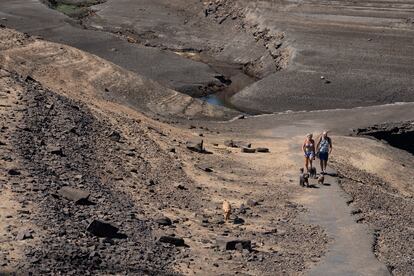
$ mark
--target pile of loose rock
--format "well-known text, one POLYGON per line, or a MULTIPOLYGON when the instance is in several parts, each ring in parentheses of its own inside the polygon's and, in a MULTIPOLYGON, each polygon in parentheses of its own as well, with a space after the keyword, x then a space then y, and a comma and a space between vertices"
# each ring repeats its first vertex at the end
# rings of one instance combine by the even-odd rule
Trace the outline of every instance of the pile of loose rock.
MULTIPOLYGON (((26 258, 15 268, 17 272, 30 272, 35 274, 60 273, 71 275, 105 273, 127 273, 161 274, 168 273, 167 267, 178 252, 174 246, 157 241, 151 230, 155 223, 137 218, 143 210, 128 194, 117 189, 117 179, 127 176, 128 172, 121 168, 114 168, 116 172, 108 172, 108 164, 115 164, 121 153, 119 147, 122 140, 121 135, 113 129, 112 125, 96 119, 87 108, 80 103, 56 94, 44 88, 32 79, 13 76, 25 88, 19 103, 23 106, 21 119, 15 123, 19 126, 16 132, 8 134, 17 154, 15 158, 19 160, 21 166, 8 171, 9 183, 13 183, 13 188, 20 203, 34 202, 40 210, 32 213, 30 219, 40 229, 37 233, 32 231, 17 234, 19 239, 27 239, 35 236, 40 239, 40 246, 26 248, 24 253, 26 258)), ((10 113, 10 123, 17 118, 10 113)), ((148 161, 141 160, 142 166, 148 161)))

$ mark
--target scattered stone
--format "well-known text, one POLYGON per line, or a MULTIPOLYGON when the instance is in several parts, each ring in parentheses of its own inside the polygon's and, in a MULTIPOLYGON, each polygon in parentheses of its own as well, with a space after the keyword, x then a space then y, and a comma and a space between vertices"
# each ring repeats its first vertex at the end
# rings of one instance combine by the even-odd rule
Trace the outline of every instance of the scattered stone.
POLYGON ((109 137, 112 141, 119 142, 120 142, 121 138, 121 136, 119 132, 115 131, 113 131, 109 136, 109 137))
POLYGON ((157 183, 153 180, 152 179, 148 180, 146 184, 148 185, 146 186, 153 186, 157 183))
POLYGON ((253 207, 258 205, 258 202, 254 200, 250 199, 248 199, 246 203, 247 206, 253 207))
POLYGON ((225 146, 230 147, 234 147, 233 141, 231 140, 225 140, 224 143, 225 146))
POLYGON ((217 242, 218 246, 226 250, 235 250, 238 248, 245 249, 249 251, 249 252, 252 250, 251 245, 251 241, 249 240, 229 239, 218 239, 217 242))
POLYGON ((69 200, 73 201, 77 204, 86 204, 89 202, 88 198, 89 200, 90 193, 86 191, 79 189, 74 188, 66 186, 62 188, 57 192, 61 195, 61 196, 69 200))
POLYGON ((16 240, 22 240, 31 239, 33 238, 32 234, 30 230, 23 230, 19 232, 16 237, 16 240))
POLYGON ((166 243, 171 244, 177 246, 185 246, 185 244, 184 239, 178 237, 168 236, 161 236, 158 241, 162 243, 166 243))
POLYGON ((269 153, 270 152, 268 148, 260 147, 256 149, 257 152, 264 153, 269 153))
POLYGON ((87 231, 98 237, 106 237, 111 238, 117 236, 119 229, 116 227, 108 223, 103 222, 98 220, 93 220, 89 225, 87 228, 87 231))
POLYGON ((209 166, 205 164, 200 164, 195 166, 197 167, 197 168, 206 172, 213 172, 213 169, 209 166))
POLYGON ((251 143, 249 143, 244 141, 240 141, 226 140, 225 142, 224 140, 224 145, 228 147, 240 148, 247 147, 245 148, 249 148, 251 147, 251 143))
POLYGON ((199 141, 188 141, 187 140, 186 145, 188 149, 194 151, 194 152, 203 153, 205 152, 203 145, 203 140, 199 141))
POLYGON ((49 153, 63 157, 65 156, 63 152, 62 148, 55 146, 50 146, 49 148, 48 146, 48 151, 49 153))
POLYGON ((168 226, 172 225, 172 222, 170 218, 166 217, 160 217, 162 218, 155 219, 155 222, 160 225, 164 226, 168 226))
POLYGON ((252 148, 242 147, 241 150, 242 153, 255 153, 256 151, 256 149, 252 148))
POLYGON ((180 190, 187 190, 187 189, 184 185, 180 183, 181 184, 176 184, 176 186, 175 187, 180 190))
POLYGON ((237 217, 233 220, 233 224, 244 224, 245 223, 244 219, 240 218, 241 217, 237 217))
POLYGON ((21 175, 20 171, 19 171, 16 169, 10 169, 8 172, 8 174, 14 176, 21 175))

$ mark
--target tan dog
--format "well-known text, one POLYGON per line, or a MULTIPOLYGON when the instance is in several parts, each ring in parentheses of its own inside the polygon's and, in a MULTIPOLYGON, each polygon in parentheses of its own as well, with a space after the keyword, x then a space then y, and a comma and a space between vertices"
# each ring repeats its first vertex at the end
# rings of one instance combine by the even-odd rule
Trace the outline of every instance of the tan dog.
POLYGON ((318 178, 318 184, 323 185, 324 183, 324 175, 320 175, 318 178))
POLYGON ((223 203, 223 206, 222 206, 224 214, 224 220, 226 221, 230 218, 231 210, 232 212, 231 206, 229 202, 225 200, 223 203))

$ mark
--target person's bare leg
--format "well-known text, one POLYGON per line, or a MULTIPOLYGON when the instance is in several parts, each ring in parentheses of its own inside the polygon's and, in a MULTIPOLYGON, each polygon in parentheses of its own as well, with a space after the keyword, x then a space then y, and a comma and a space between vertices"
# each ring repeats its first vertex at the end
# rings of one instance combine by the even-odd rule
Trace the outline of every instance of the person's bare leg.
POLYGON ((324 159, 323 161, 321 158, 320 163, 321 172, 324 172, 324 159))
POLYGON ((327 164, 327 160, 325 160, 323 161, 324 165, 324 171, 326 174, 327 164))
POLYGON ((308 174, 309 170, 309 166, 308 168, 309 158, 305 157, 305 167, 308 174))

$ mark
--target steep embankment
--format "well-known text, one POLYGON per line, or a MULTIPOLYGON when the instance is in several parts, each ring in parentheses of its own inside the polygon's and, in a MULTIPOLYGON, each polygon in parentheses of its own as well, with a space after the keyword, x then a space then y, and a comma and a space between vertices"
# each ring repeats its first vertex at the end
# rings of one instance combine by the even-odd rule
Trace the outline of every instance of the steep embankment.
POLYGON ((2 29, 0 34, 2 40, 0 58, 4 68, 11 68, 22 75, 30 75, 55 90, 70 91, 79 98, 88 99, 92 102, 98 99, 108 99, 134 107, 144 112, 166 116, 173 115, 177 117, 183 117, 221 119, 230 118, 238 113, 222 107, 211 106, 199 100, 161 86, 157 83, 112 64, 92 55, 87 54, 77 49, 37 39, 33 39, 8 29, 2 29))

